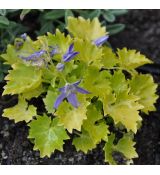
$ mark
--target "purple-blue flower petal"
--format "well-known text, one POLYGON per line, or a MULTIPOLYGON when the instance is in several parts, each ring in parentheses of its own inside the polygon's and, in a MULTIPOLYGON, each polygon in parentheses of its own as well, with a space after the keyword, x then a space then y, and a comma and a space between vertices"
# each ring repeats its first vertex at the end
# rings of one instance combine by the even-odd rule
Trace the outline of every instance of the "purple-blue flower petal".
POLYGON ((101 36, 103 37, 97 38, 98 39, 94 40, 94 44, 97 46, 101 46, 103 44, 108 40, 109 36, 107 35, 105 36, 101 36))
POLYGON ((20 57, 26 61, 36 61, 37 59, 38 58, 42 56, 42 55, 46 53, 46 51, 45 50, 42 50, 35 52, 27 57, 21 56, 20 57))
POLYGON ((66 97, 65 93, 61 93, 57 98, 54 104, 54 108, 57 109, 60 104, 64 99, 65 97, 66 99, 66 97))
POLYGON ((63 87, 59 88, 59 90, 61 93, 61 94, 57 99, 55 105, 55 107, 58 107, 61 102, 64 98, 67 98, 68 102, 71 104, 76 108, 78 108, 79 104, 79 103, 76 96, 77 92, 81 93, 82 94, 89 94, 90 92, 80 87, 77 86, 80 84, 81 80, 80 80, 76 82, 71 84, 72 83, 68 83, 63 87))
POLYGON ((56 69, 59 71, 63 71, 63 70, 65 66, 63 63, 59 63, 56 65, 56 69))
POLYGON ((27 36, 27 34, 25 33, 21 34, 20 37, 24 40, 26 40, 27 36))
POLYGON ((84 94, 90 94, 90 92, 80 87, 76 87, 77 92, 84 94))
POLYGON ((78 53, 79 55, 79 52, 75 52, 74 49, 74 44, 72 43, 69 47, 67 51, 63 56, 63 60, 64 62, 68 62, 72 60, 78 53))
POLYGON ((74 44, 72 43, 69 47, 68 52, 73 52, 74 50, 74 44))
POLYGON ((65 86, 60 88, 59 87, 59 91, 64 93, 65 91, 65 86))
POLYGON ((72 93, 68 95, 67 98, 68 102, 72 104, 75 108, 78 108, 79 104, 79 102, 78 101, 75 93, 72 93))
POLYGON ((71 85, 78 86, 81 82, 81 80, 80 80, 76 82, 71 85))
POLYGON ((64 62, 68 62, 72 60, 78 53, 79 55, 79 52, 71 52, 73 53, 68 53, 63 56, 63 60, 64 62))
POLYGON ((51 58, 52 57, 56 54, 58 53, 58 49, 56 48, 52 49, 52 51, 50 53, 51 58))

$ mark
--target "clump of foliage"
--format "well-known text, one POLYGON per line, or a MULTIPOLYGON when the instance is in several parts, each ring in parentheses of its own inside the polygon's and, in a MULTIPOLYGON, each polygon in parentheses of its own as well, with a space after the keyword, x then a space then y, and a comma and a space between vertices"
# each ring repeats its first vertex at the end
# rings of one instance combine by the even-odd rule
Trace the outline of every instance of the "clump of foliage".
POLYGON ((68 138, 69 140, 71 133, 73 136, 73 144, 77 150, 86 153, 94 148, 103 141, 104 145, 105 161, 111 164, 128 164, 132 163, 132 159, 138 157, 135 148, 134 135, 140 127, 142 120, 140 113, 143 112, 147 114, 151 111, 155 110, 154 104, 157 99, 156 90, 157 86, 154 81, 151 75, 138 73, 136 68, 145 64, 150 64, 153 62, 135 50, 130 50, 126 48, 119 49, 115 52, 110 48, 104 44, 108 39, 109 34, 103 25, 102 27, 97 17, 92 20, 86 20, 81 17, 76 18, 72 17, 68 17, 67 25, 68 35, 63 34, 57 29, 55 34, 47 33, 47 35, 39 36, 34 42, 30 37, 25 34, 20 37, 22 38, 17 38, 14 45, 8 45, 6 53, 1 55, 7 65, 11 65, 11 69, 5 79, 7 83, 4 88, 3 95, 11 94, 12 95, 18 95, 18 105, 3 110, 3 116, 15 121, 16 122, 25 121, 29 127, 29 134, 28 138, 34 143, 34 150, 39 150, 41 157, 50 156, 56 150, 63 151, 63 145, 68 138), (32 102, 33 98, 43 99, 44 108, 40 112, 32 102))
MULTIPOLYGON (((71 10, 67 9, 55 10, 42 10, 44 9, 39 10, 23 9, 24 10, 18 9, 0 9, 0 47, 1 52, 4 52, 8 43, 10 43, 14 42, 15 38, 20 36, 22 32, 23 33, 26 32, 30 32, 34 37, 45 34, 47 32, 51 32, 51 33, 57 28, 64 32, 67 21, 67 17, 70 16, 83 16, 84 18, 88 18, 93 19, 94 17, 98 17, 102 18, 102 23, 107 26, 108 30, 111 36, 112 35, 118 33, 124 29, 125 25, 120 23, 115 23, 116 21, 116 17, 124 14, 128 11, 123 9, 109 10, 99 10, 101 9, 95 10, 75 10, 77 9, 71 10), (34 23, 30 20, 27 19, 31 19, 34 18, 34 23)), ((9 67, 3 66, 1 59, 0 61, 0 82, 2 82, 4 76, 7 72, 9 67)))

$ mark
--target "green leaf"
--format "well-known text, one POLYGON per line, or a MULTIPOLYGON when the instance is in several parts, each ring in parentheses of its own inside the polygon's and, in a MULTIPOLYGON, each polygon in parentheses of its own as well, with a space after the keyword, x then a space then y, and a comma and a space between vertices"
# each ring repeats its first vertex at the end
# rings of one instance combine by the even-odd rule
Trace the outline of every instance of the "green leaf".
POLYGON ((139 54, 141 53, 136 51, 137 50, 127 50, 127 48, 122 48, 124 49, 118 49, 117 53, 119 58, 119 63, 120 67, 121 67, 127 70, 134 69, 138 67, 148 63, 152 63, 152 61, 147 58, 143 54, 139 54))
POLYGON ((125 14, 129 12, 128 11, 127 9, 111 9, 109 10, 113 15, 117 16, 120 16, 125 14))
POLYGON ((5 80, 7 80, 7 84, 4 88, 4 90, 3 95, 10 94, 18 94, 34 90, 35 89, 40 86, 41 82, 42 82, 41 77, 41 70, 40 70, 35 67, 27 66, 23 64, 15 64, 11 67, 13 67, 13 70, 9 70, 9 74, 5 77, 5 80))
POLYGON ((131 163, 131 162, 133 158, 137 158, 138 156, 136 152, 134 147, 135 143, 136 142, 133 142, 131 137, 130 136, 126 134, 119 140, 117 144, 114 144, 115 136, 113 133, 110 137, 109 135, 108 143, 107 141, 104 148, 105 154, 105 161, 108 162, 113 165, 118 164, 127 164, 131 163), (114 153, 119 153, 120 163, 119 160, 116 160, 116 157, 114 157, 114 153), (123 158, 123 162, 122 160, 123 158))
POLYGON ((73 10, 67 9, 65 11, 65 22, 67 25, 68 21, 68 17, 70 16, 74 17, 74 15, 72 11, 73 10))
POLYGON ((5 27, 9 26, 10 23, 8 19, 4 16, 0 16, 0 28, 7 28, 5 27))
POLYGON ((49 20, 53 20, 53 21, 58 19, 62 17, 64 17, 65 11, 63 10, 58 9, 60 10, 52 10, 46 13, 45 14, 43 17, 44 19, 49 20))
POLYGON ((121 123, 125 126, 128 131, 132 130, 135 134, 137 132, 138 124, 138 122, 142 120, 139 114, 139 112, 142 108, 143 110, 143 106, 137 102, 139 99, 140 98, 131 94, 128 94, 127 90, 126 92, 121 93, 116 97, 112 94, 106 95, 104 99, 103 98, 104 110, 105 115, 109 114, 113 119, 115 123, 116 124, 121 123))
POLYGON ((123 71, 115 71, 113 75, 110 78, 110 87, 113 89, 107 95, 107 93, 102 97, 104 114, 106 115, 110 115, 113 119, 116 125, 117 124, 120 122, 125 126, 128 131, 132 130, 135 134, 136 133, 138 126, 138 122, 142 120, 139 114, 139 111, 143 109, 145 107, 143 105, 139 103, 139 97, 135 95, 131 92, 130 91, 129 83, 128 82, 125 78, 125 75, 121 72, 123 71))
POLYGON ((36 31, 37 36, 38 35, 42 35, 47 33, 48 32, 53 32, 54 28, 53 23, 52 21, 48 21, 44 22, 40 30, 38 31, 36 31))
POLYGON ((2 116, 5 117, 9 118, 10 120, 14 120, 15 122, 16 123, 22 121, 30 122, 28 121, 32 120, 33 117, 37 115, 36 108, 32 105, 28 105, 28 104, 25 100, 24 98, 19 96, 19 100, 17 105, 15 106, 10 108, 4 109, 3 114, 2 116))
POLYGON ((16 12, 20 10, 21 9, 6 9, 7 14, 10 13, 14 14, 16 12))
POLYGON ((88 151, 93 149, 96 148, 96 145, 93 141, 88 132, 82 129, 82 135, 81 133, 79 137, 75 137, 73 140, 73 143, 72 143, 76 148, 77 151, 81 151, 80 150, 87 154, 88 151))
POLYGON ((87 120, 84 120, 84 121, 82 129, 82 133, 78 135, 80 136, 73 139, 73 146, 74 144, 78 152, 79 150, 83 151, 85 153, 86 153, 90 150, 91 150, 96 147, 97 144, 101 142, 101 140, 108 140, 107 134, 109 133, 108 127, 103 120, 102 122, 101 120, 103 117, 100 110, 99 110, 93 105, 89 105, 87 108, 87 120))
POLYGON ((30 100, 32 98, 38 98, 44 91, 45 93, 45 90, 43 86, 41 85, 35 89, 31 90, 32 91, 25 92, 23 93, 23 97, 28 100, 30 100))
POLYGON ((92 65, 94 65, 100 68, 102 67, 101 61, 102 53, 102 49, 97 47, 97 46, 93 44, 89 41, 85 41, 80 39, 76 39, 74 44, 75 50, 79 52, 80 53, 76 56, 75 60, 77 58, 79 60, 84 62, 88 65, 92 63, 92 65))
POLYGON ((105 27, 101 27, 101 25, 98 19, 99 18, 94 18, 91 22, 88 18, 88 20, 83 19, 85 18, 80 17, 76 18, 72 17, 68 17, 68 24, 67 28, 70 33, 75 37, 91 41, 103 36, 105 36, 107 33, 105 27))
POLYGON ((112 14, 108 9, 107 12, 106 10, 104 14, 103 12, 103 16, 106 21, 110 22, 114 22, 115 21, 115 17, 114 14, 112 14))
POLYGON ((65 36, 63 32, 62 34, 57 28, 55 35, 54 35, 50 33, 46 33, 48 34, 47 38, 48 42, 48 45, 53 46, 58 46, 60 49, 60 51, 59 51, 61 55, 60 59, 61 59, 63 54, 66 53, 67 49, 68 49, 70 44, 72 43, 72 39, 69 35, 65 36))
POLYGON ((111 75, 110 74, 108 71, 102 71, 100 72, 98 68, 94 66, 90 66, 89 69, 86 70, 84 76, 84 81, 82 83, 82 87, 86 89, 90 92, 92 93, 87 96, 93 98, 95 96, 100 98, 100 99, 107 95, 111 90, 110 83, 109 79, 111 75))
POLYGON ((65 28, 65 23, 60 20, 57 20, 58 26, 57 24, 57 28, 61 31, 64 32, 65 28))
POLYGON ((110 35, 114 35, 124 30, 125 26, 124 24, 113 24, 111 25, 107 25, 107 30, 109 34, 110 35))
POLYGON ((20 19, 23 20, 26 15, 32 10, 30 9, 23 9, 20 15, 20 19))
POLYGON ((64 140, 70 139, 66 132, 63 126, 60 125, 58 121, 58 118, 54 118, 53 120, 47 116, 45 115, 43 116, 38 116, 37 119, 32 121, 29 125, 30 128, 29 133, 29 137, 27 138, 34 139, 34 150, 39 150, 40 152, 41 157, 45 157, 46 156, 50 157, 52 152, 53 153, 56 150, 63 151, 63 148, 64 140))
POLYGON ((92 19, 91 20, 95 18, 96 16, 98 19, 101 14, 101 10, 100 9, 96 9, 96 10, 91 11, 93 12, 88 13, 88 18, 92 19))
POLYGON ((121 72, 123 71, 118 70, 120 71, 115 71, 110 79, 112 89, 112 91, 113 89, 117 96, 119 93, 126 92, 128 89, 128 83, 125 78, 125 75, 121 72))
POLYGON ((46 97, 43 99, 45 106, 46 109, 48 113, 53 113, 55 110, 53 107, 56 100, 58 96, 58 92, 55 90, 48 90, 46 97))
POLYGON ((130 81, 131 93, 141 98, 137 101, 145 107, 141 110, 147 114, 151 111, 155 111, 156 109, 154 105, 157 99, 158 99, 158 95, 156 95, 156 90, 158 85, 154 83, 153 77, 151 75, 147 74, 146 75, 140 74, 138 74, 134 76, 130 81))
POLYGON ((79 95, 77 94, 80 104, 81 105, 77 108, 75 108, 68 103, 69 102, 64 101, 61 103, 56 112, 55 115, 56 116, 59 118, 60 123, 62 123, 67 130, 71 133, 73 132, 73 129, 75 129, 79 131, 81 131, 81 127, 83 123, 84 120, 87 119, 87 115, 86 114, 87 110, 88 102, 87 102, 84 94, 79 95))
POLYGON ((9 44, 7 47, 7 53, 1 55, 1 57, 5 60, 5 64, 10 64, 11 65, 17 62, 18 60, 19 62, 19 58, 18 57, 14 46, 9 44))
POLYGON ((83 124, 83 128, 88 132, 94 144, 97 144, 101 142, 101 140, 107 140, 107 135, 109 132, 108 127, 105 123, 104 121, 99 121, 102 119, 103 119, 102 111, 101 110, 97 110, 97 108, 93 105, 89 105, 87 108, 87 120, 85 120, 83 124), (96 123, 98 124, 95 124, 96 123))
POLYGON ((117 65, 118 61, 117 57, 116 57, 115 53, 113 53, 112 49, 108 47, 103 47, 103 55, 101 59, 101 61, 104 67, 108 69, 110 69, 117 65))
POLYGON ((7 11, 5 10, 7 9, 0 9, 0 15, 5 16, 6 16, 7 11))

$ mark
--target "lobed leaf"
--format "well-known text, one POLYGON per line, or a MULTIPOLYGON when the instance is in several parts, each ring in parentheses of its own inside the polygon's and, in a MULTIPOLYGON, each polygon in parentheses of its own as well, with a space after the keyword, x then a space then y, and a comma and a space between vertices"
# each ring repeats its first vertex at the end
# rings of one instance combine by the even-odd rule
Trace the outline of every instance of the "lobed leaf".
POLYGON ((82 17, 75 18, 73 17, 68 17, 68 23, 67 28, 70 33, 75 37, 80 38, 86 40, 92 41, 100 37, 107 35, 107 33, 105 27, 101 27, 101 25, 98 19, 99 18, 94 18, 91 22, 90 19, 86 20, 82 17))
POLYGON ((18 58, 15 48, 14 47, 14 46, 9 44, 7 47, 7 53, 1 55, 1 57, 5 60, 5 64, 10 64, 11 65, 17 63, 19 61, 20 62, 19 56, 18 58))
POLYGON ((132 93, 130 93, 130 89, 128 85, 128 82, 125 78, 124 74, 120 71, 116 71, 112 76, 110 79, 110 85, 112 89, 112 92, 109 94, 104 95, 102 99, 103 103, 103 108, 105 116, 106 115, 110 115, 114 120, 115 124, 117 124, 120 122, 125 126, 128 131, 132 130, 135 134, 137 132, 138 122, 142 120, 139 114, 140 110, 141 110, 145 107, 143 105, 139 103, 139 101, 140 97, 137 96, 132 93))
POLYGON ((113 75, 110 77, 110 85, 112 89, 115 93, 117 95, 120 93, 127 91, 129 89, 128 86, 128 82, 126 80, 125 75, 121 72, 123 71, 117 70, 119 71, 114 71, 113 75))
POLYGON ((140 99, 137 101, 145 107, 141 110, 147 114, 151 111, 155 111, 156 109, 154 105, 157 99, 158 99, 158 95, 156 95, 157 84, 155 84, 152 76, 148 74, 145 75, 141 74, 137 74, 130 80, 130 84, 131 90, 132 93, 140 98, 140 99))
POLYGON ((57 46, 59 50, 59 53, 62 54, 63 54, 68 50, 69 46, 72 42, 72 37, 71 39, 70 35, 65 36, 64 33, 62 33, 57 29, 55 34, 54 35, 50 33, 47 33, 48 37, 47 35, 48 45, 51 46, 55 47, 57 46))
POLYGON ((138 156, 136 152, 134 147, 135 143, 136 142, 133 142, 131 137, 127 134, 123 134, 125 135, 119 140, 117 144, 114 144, 115 136, 116 135, 112 134, 109 136, 108 143, 107 141, 104 148, 105 156, 105 161, 108 162, 113 165, 118 164, 126 164, 130 163, 133 158, 137 158, 138 156), (113 154, 116 153, 117 153, 117 155, 113 154))
POLYGON ((45 98, 43 99, 45 106, 46 109, 48 113, 52 113, 56 111, 55 110, 53 107, 58 95, 58 92, 54 90, 50 89, 47 91, 47 94, 45 98))
POLYGON ((41 94, 45 92, 45 90, 43 86, 41 84, 40 86, 35 89, 34 89, 31 91, 25 92, 23 93, 23 97, 28 100, 32 99, 33 98, 38 98, 41 94))
POLYGON ((110 69, 117 65, 118 61, 118 60, 115 53, 113 52, 111 48, 107 47, 103 47, 103 54, 101 58, 101 61, 104 67, 105 68, 110 69))
MULTIPOLYGON (((84 120, 87 119, 87 115, 86 114, 87 110, 86 108, 88 104, 88 103, 85 98, 83 100, 83 97, 80 97, 78 98, 80 102, 80 106, 77 108, 72 107, 70 104, 65 101, 62 102, 58 108, 55 114, 59 119, 60 123, 62 123, 67 130, 71 133, 73 132, 73 129, 75 129, 79 131, 81 131, 81 127, 83 123, 84 120)), ((78 96, 83 96, 81 95, 80 95, 78 96)), ((83 95, 84 97, 84 94, 83 95)))
POLYGON ((101 119, 103 119, 102 111, 98 110, 97 109, 94 105, 89 105, 87 108, 87 120, 85 120, 83 124, 83 128, 88 132, 90 136, 93 141, 94 144, 97 144, 101 142, 101 140, 107 140, 107 134, 109 133, 108 126, 106 125, 104 120, 101 121, 101 119))
POLYGON ((82 128, 82 132, 79 136, 74 138, 73 140, 73 144, 76 148, 78 152, 79 150, 83 151, 85 153, 86 153, 90 150, 94 149, 98 143, 99 144, 101 141, 102 140, 108 140, 108 134, 109 132, 108 127, 103 120, 101 122, 101 120, 103 117, 100 110, 96 109, 98 108, 92 104, 90 104, 87 108, 87 120, 84 120, 83 126, 82 128))
POLYGON ((88 70, 86 70, 84 77, 84 81, 81 83, 83 83, 82 86, 90 92, 92 93, 87 96, 93 98, 95 96, 101 98, 103 98, 106 94, 110 93, 111 90, 110 83, 109 79, 111 75, 108 71, 99 71, 99 69, 98 68, 94 66, 90 66, 88 70))
POLYGON ((114 120, 115 124, 117 124, 120 122, 125 126, 128 131, 132 130, 135 134, 137 132, 138 122, 142 120, 139 114, 139 112, 142 108, 143 110, 143 106, 137 102, 139 99, 139 97, 133 95, 129 95, 127 92, 123 92, 125 93, 121 93, 116 99, 114 95, 106 96, 104 100, 104 109, 105 115, 109 114, 114 120))
POLYGON ((41 82, 42 82, 41 77, 41 70, 36 68, 37 67, 33 67, 22 64, 15 64, 11 67, 13 67, 13 70, 10 70, 8 75, 5 78, 6 81, 7 79, 7 84, 4 88, 4 90, 3 95, 10 94, 18 94, 30 91, 35 89, 40 86, 41 82))
POLYGON ((53 153, 56 150, 63 151, 63 148, 64 140, 70 139, 66 132, 64 128, 64 127, 59 124, 58 118, 51 119, 45 115, 43 116, 38 116, 37 119, 32 121, 29 125, 30 128, 29 133, 29 137, 27 138, 34 139, 34 150, 40 150, 40 153, 41 157, 45 157, 46 156, 50 157, 52 152, 53 153))
POLYGON ((82 129, 82 132, 79 137, 75 137, 73 140, 72 144, 75 146, 77 151, 82 151, 87 154, 89 150, 93 150, 92 149, 96 148, 96 145, 91 137, 88 132, 82 129))
POLYGON ((119 59, 119 66, 123 68, 128 70, 137 68, 138 67, 148 63, 152 63, 152 61, 147 58, 146 57, 135 50, 127 50, 127 48, 124 48, 120 50, 119 48, 117 52, 119 59))
POLYGON ((74 43, 75 49, 75 50, 79 52, 79 53, 76 58, 81 61, 86 63, 88 65, 92 64, 93 65, 97 66, 99 68, 103 67, 102 66, 101 61, 102 53, 102 49, 97 47, 97 46, 93 44, 89 41, 85 41, 81 39, 75 39, 75 45, 74 43))
POLYGON ((32 120, 33 117, 37 115, 36 108, 32 105, 28 105, 28 104, 23 97, 19 96, 19 100, 17 105, 13 107, 4 109, 3 114, 2 116, 5 117, 9 118, 10 120, 14 120, 15 122, 16 123, 22 121, 30 122, 28 121, 32 120))

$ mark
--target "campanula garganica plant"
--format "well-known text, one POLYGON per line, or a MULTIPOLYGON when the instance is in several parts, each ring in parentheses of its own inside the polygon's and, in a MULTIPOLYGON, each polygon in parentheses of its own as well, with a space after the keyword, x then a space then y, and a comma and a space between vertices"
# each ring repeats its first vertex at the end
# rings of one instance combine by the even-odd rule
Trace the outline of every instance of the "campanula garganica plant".
POLYGON ((85 153, 94 149, 100 143, 104 144, 105 161, 111 164, 128 164, 132 163, 132 159, 138 157, 135 148, 134 135, 140 127, 142 122, 141 113, 148 113, 155 110, 155 103, 157 99, 156 90, 158 84, 155 84, 152 76, 148 74, 142 74, 137 72, 136 68, 145 64, 152 64, 152 61, 147 58, 139 52, 125 48, 119 49, 115 52, 105 44, 109 39, 109 34, 104 26, 102 26, 97 18, 90 20, 86 20, 81 17, 76 18, 72 17, 68 17, 67 27, 68 35, 63 34, 57 29, 55 33, 47 33, 47 35, 39 36, 34 42, 29 36, 25 34, 15 40, 19 42, 19 45, 8 45, 6 53, 1 55, 7 65, 11 65, 11 69, 5 79, 7 83, 4 87, 3 95, 18 95, 18 105, 3 110, 3 116, 15 121, 16 122, 25 121, 29 128, 29 134, 28 138, 34 143, 34 150, 39 150, 41 157, 50 156, 56 150, 63 151, 63 146, 66 140, 72 135, 72 143, 75 147, 77 151, 82 151, 85 153), (43 99, 44 110, 39 111, 35 105, 31 102, 33 98, 43 99), (118 160, 117 156, 121 157, 121 161, 118 160))

